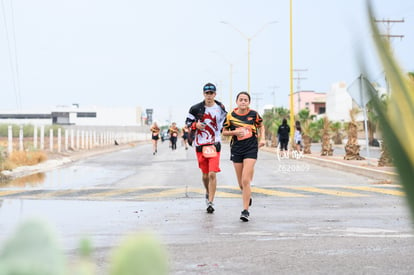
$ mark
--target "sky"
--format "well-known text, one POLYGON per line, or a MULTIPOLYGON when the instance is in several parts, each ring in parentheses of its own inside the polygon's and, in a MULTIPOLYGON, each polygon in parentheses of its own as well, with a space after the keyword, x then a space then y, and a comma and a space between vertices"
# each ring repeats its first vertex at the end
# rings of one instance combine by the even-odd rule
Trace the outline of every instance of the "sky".
MULTIPOLYGON (((161 123, 176 121, 181 126, 190 107, 203 99, 202 88, 205 83, 211 82, 217 85, 217 99, 223 102, 228 109, 235 107, 235 97, 238 92, 247 90, 248 74, 250 78, 251 108, 261 110, 268 105, 288 107, 290 88, 290 17, 289 0, 62 0, 1 0, 0 29, 0 110, 24 110, 76 104, 82 107, 95 106, 122 108, 154 109, 153 119, 161 123), (247 52, 250 37, 250 56, 247 52)), ((328 92, 332 84, 342 80, 349 85, 362 73, 359 64, 361 60, 367 65, 371 80, 383 84, 384 76, 376 54, 368 24, 366 2, 362 0, 292 0, 294 90, 312 90, 318 92, 328 92)), ((414 2, 410 0, 372 0, 376 19, 403 20, 405 22, 389 24, 391 34, 405 37, 392 39, 393 50, 403 69, 414 72, 414 2)), ((377 23, 385 34, 387 24, 377 23)))

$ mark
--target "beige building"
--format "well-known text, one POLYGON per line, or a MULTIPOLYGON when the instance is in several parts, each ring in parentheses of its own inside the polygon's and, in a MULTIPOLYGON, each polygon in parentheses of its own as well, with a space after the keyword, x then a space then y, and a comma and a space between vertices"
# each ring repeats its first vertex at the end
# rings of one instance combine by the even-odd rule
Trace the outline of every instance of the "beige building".
POLYGON ((304 109, 308 109, 310 111, 310 115, 317 115, 324 114, 326 110, 326 93, 320 93, 313 91, 300 91, 293 93, 294 109, 294 113, 297 114, 300 110, 304 109))

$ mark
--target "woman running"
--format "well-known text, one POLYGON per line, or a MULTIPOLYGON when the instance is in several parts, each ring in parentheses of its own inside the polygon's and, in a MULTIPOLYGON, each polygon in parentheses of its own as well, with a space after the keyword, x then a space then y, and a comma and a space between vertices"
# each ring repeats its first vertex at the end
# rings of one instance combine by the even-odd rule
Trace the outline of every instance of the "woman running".
POLYGON ((154 156, 157 152, 157 145, 159 137, 160 132, 160 128, 158 126, 156 122, 154 122, 151 127, 150 130, 152 133, 152 138, 153 150, 153 154, 154 156))
POLYGON ((251 189, 250 184, 252 180, 254 172, 254 167, 257 159, 259 147, 265 146, 265 130, 262 126, 262 118, 256 111, 249 108, 251 99, 249 94, 246 92, 240 92, 236 98, 237 107, 232 112, 227 114, 224 124, 223 133, 224 136, 233 136, 230 144, 231 148, 231 159, 233 162, 239 186, 242 191, 243 206, 243 210, 241 213, 240 219, 245 222, 249 221, 249 207, 252 201, 251 196, 251 189))

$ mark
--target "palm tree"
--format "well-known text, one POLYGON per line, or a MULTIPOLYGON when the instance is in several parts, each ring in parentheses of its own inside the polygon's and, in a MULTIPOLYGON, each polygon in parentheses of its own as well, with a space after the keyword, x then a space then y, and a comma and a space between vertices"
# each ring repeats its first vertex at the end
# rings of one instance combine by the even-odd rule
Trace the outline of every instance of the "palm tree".
POLYGON ((333 133, 333 137, 332 138, 334 142, 334 144, 342 144, 342 136, 341 129, 342 131, 342 126, 341 122, 332 122, 330 126, 330 129, 333 133))
POLYGON ((344 157, 345 160, 361 160, 365 159, 363 157, 359 155, 360 147, 360 145, 358 145, 358 130, 356 121, 355 116, 361 111, 358 109, 354 108, 350 110, 350 117, 351 121, 348 124, 348 139, 347 143, 345 147, 346 154, 344 157))
POLYGON ((374 136, 377 129, 378 121, 378 115, 373 108, 373 104, 372 100, 368 102, 366 106, 367 108, 367 123, 368 137, 369 145, 373 146, 374 136))
POLYGON ((309 135, 311 138, 312 142, 320 142, 322 137, 321 136, 321 131, 323 128, 323 120, 321 117, 321 119, 314 121, 310 122, 309 125, 309 135))
POLYGON ((303 153, 306 154, 311 154, 311 145, 312 139, 310 135, 310 121, 311 123, 310 111, 307 109, 301 109, 297 115, 297 120, 300 122, 302 130, 303 148, 303 153))
MULTIPOLYGON (((368 133, 369 145, 373 146, 374 136, 376 131, 379 126, 379 117, 378 113, 374 108, 374 101, 372 100, 367 103, 368 122, 367 120, 368 129, 368 133)), ((383 166, 392 166, 392 157, 388 151, 387 146, 383 143, 381 147, 381 155, 378 161, 378 166, 382 167, 383 166)), ((382 107, 385 111, 387 107, 388 96, 384 94, 379 97, 376 94, 376 100, 380 100, 379 101, 382 107)))
POLYGON ((301 109, 297 115, 297 120, 299 120, 301 124, 301 125, 305 123, 309 120, 311 119, 310 114, 310 113, 309 109, 302 109, 302 111, 301 109))
POLYGON ((271 109, 273 110, 266 110, 263 116, 263 124, 265 128, 265 132, 266 140, 270 140, 271 142, 271 146, 274 147, 276 143, 275 132, 276 134, 275 125, 275 115, 273 111, 274 108, 271 109))
MULTIPOLYGON (((381 146, 381 153, 380 157, 378 161, 378 165, 379 167, 388 166, 392 166, 393 164, 392 156, 391 155, 388 149, 388 146, 383 142, 381 146)), ((378 100, 377 104, 380 104, 383 109, 386 110, 387 110, 387 108, 388 96, 384 95, 375 99, 378 100)), ((375 118, 377 122, 379 119, 379 117, 375 111, 376 116, 375 118)))
POLYGON ((310 135, 310 122, 309 120, 302 123, 301 122, 302 130, 303 148, 303 153, 306 154, 311 154, 311 145, 312 139, 310 135))
POLYGON ((330 142, 330 127, 331 123, 328 118, 326 116, 322 118, 323 126, 321 133, 322 137, 322 143, 321 156, 331 156, 333 155, 333 151, 332 146, 330 142))

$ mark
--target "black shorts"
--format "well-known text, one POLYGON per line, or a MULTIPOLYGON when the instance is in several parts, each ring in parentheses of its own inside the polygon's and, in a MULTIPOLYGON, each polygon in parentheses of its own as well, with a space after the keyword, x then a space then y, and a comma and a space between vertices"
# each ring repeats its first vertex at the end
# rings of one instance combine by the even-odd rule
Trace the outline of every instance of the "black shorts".
POLYGON ((256 147, 257 148, 252 148, 248 150, 246 150, 242 152, 241 151, 235 152, 235 150, 231 150, 231 155, 230 160, 234 162, 235 163, 242 163, 244 159, 257 159, 258 155, 258 148, 256 147))
POLYGON ((153 140, 158 140, 159 138, 159 136, 157 135, 154 136, 153 134, 152 139, 153 140))

